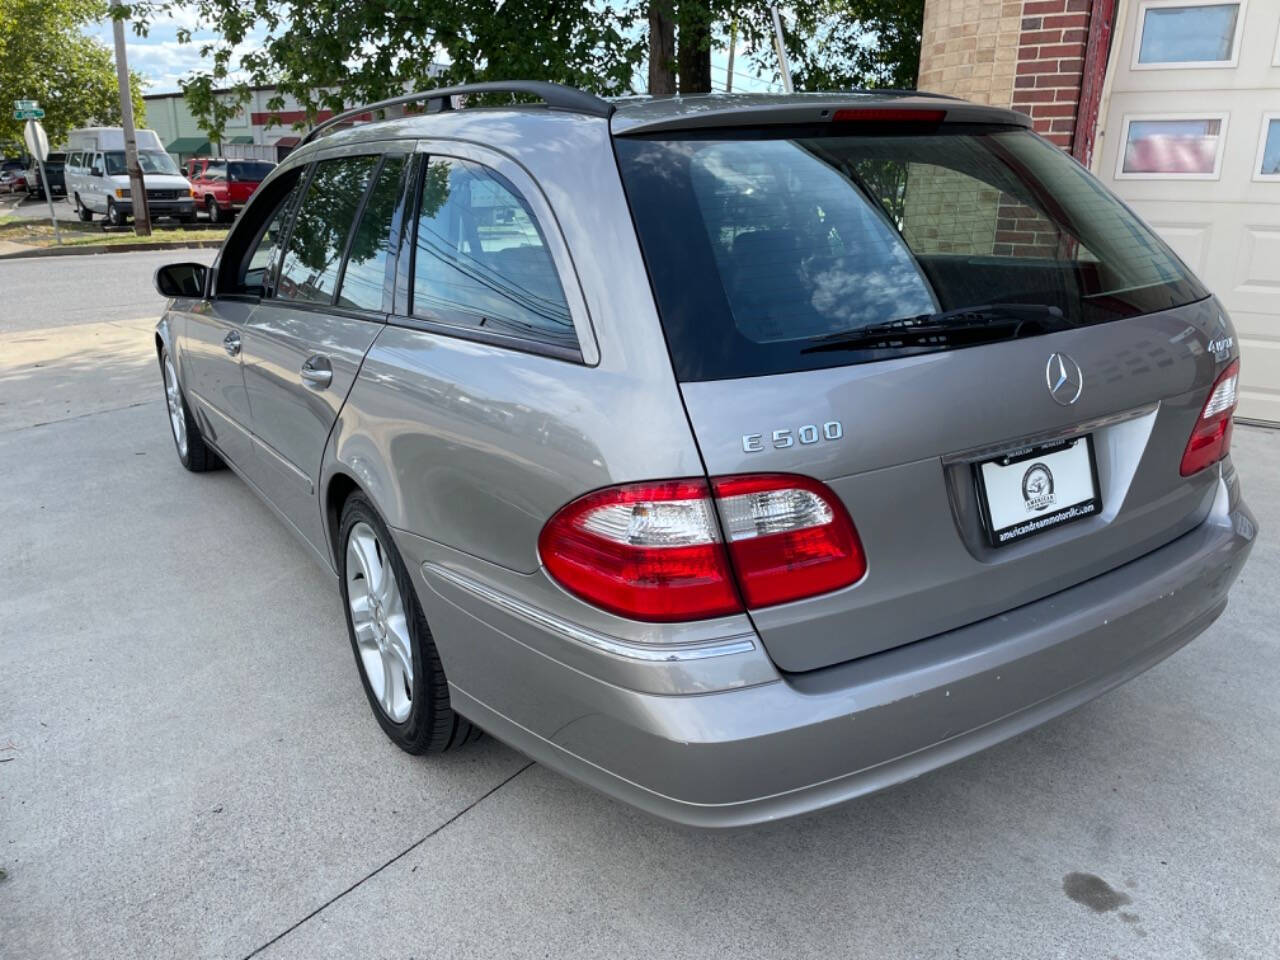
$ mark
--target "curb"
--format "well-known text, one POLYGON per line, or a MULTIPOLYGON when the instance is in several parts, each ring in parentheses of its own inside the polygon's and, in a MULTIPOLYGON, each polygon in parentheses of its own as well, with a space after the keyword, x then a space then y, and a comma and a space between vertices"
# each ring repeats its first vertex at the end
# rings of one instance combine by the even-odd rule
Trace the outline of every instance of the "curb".
POLYGON ((0 254, 0 261, 16 259, 133 252, 150 250, 209 249, 222 247, 222 239, 217 240, 125 243, 108 245, 85 244, 68 247, 31 248, 24 251, 0 254))

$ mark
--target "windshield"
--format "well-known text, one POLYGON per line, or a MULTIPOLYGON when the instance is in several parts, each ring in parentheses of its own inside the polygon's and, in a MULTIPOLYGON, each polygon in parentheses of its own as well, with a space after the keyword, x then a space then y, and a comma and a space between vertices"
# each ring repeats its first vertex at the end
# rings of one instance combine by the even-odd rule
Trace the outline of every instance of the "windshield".
MULTIPOLYGON (((168 174, 179 175, 180 171, 170 155, 162 151, 146 150, 138 152, 140 168, 144 174, 168 174)), ((106 174, 112 176, 128 174, 124 151, 111 151, 103 154, 105 164, 106 174)))
POLYGON ((879 127, 854 134, 846 128, 759 130, 616 139, 619 161, 677 373, 683 381, 749 376, 868 361, 1046 332, 1162 310, 1204 298, 1207 293, 1158 238, 1068 156, 1021 127, 942 124, 918 131, 879 127))
POLYGON ((266 162, 231 162, 228 166, 230 180, 234 182, 261 182, 274 168, 274 164, 266 162))

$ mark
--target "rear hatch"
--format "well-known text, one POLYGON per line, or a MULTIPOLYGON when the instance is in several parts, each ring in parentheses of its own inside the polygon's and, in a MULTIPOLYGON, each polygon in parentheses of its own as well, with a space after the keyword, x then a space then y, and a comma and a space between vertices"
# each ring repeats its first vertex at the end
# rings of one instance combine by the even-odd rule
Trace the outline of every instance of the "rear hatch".
POLYGON ((689 130, 634 130, 616 138, 618 158, 689 417, 709 474, 795 472, 825 481, 848 509, 866 552, 867 572, 860 582, 833 593, 750 611, 767 649, 781 670, 807 671, 885 650, 1007 611, 1113 569, 1174 539, 1203 521, 1213 500, 1217 469, 1180 476, 1183 452, 1214 378, 1234 355, 1229 324, 1219 306, 1160 240, 1070 158, 1016 123, 947 122, 939 109, 923 111, 831 111, 832 122, 689 130))

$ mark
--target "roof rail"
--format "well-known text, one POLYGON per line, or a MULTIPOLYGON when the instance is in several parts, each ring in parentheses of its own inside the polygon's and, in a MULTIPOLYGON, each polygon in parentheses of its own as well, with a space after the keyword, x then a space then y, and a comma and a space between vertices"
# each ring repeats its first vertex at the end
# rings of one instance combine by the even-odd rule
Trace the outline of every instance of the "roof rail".
POLYGON ((300 146, 309 142, 323 131, 352 118, 371 111, 421 101, 440 101, 439 111, 452 109, 449 97, 453 96, 494 93, 527 94, 541 98, 550 108, 608 118, 615 109, 613 105, 594 95, 562 84, 540 81, 496 81, 466 84, 407 94, 350 109, 329 118, 315 126, 303 137, 300 146))

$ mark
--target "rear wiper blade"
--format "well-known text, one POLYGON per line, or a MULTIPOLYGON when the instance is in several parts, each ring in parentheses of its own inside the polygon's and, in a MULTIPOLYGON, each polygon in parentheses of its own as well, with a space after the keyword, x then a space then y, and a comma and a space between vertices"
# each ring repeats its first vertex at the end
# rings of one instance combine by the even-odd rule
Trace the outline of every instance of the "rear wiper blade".
POLYGON ((813 345, 802 349, 801 353, 907 346, 947 346, 1018 337, 1028 322, 1056 327, 1069 323, 1060 307, 1040 304, 996 303, 904 318, 826 335, 817 339, 813 345))

